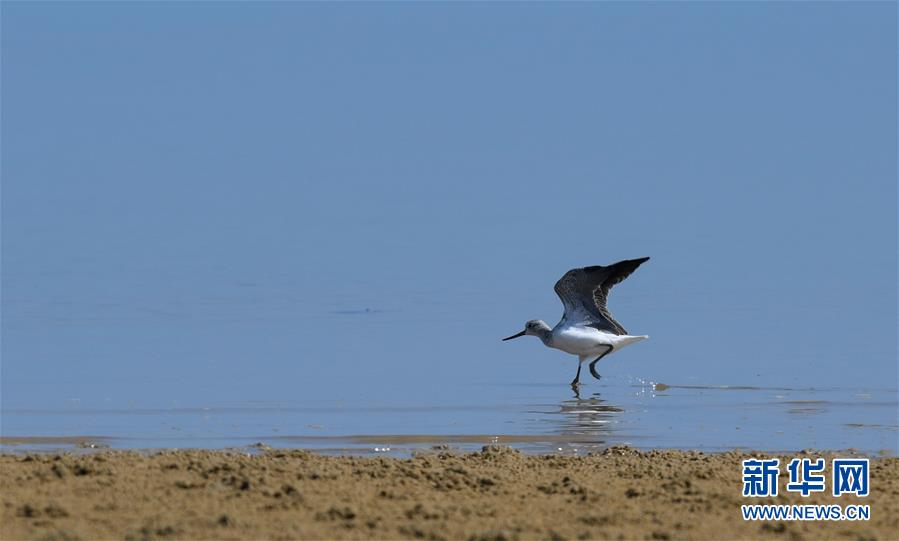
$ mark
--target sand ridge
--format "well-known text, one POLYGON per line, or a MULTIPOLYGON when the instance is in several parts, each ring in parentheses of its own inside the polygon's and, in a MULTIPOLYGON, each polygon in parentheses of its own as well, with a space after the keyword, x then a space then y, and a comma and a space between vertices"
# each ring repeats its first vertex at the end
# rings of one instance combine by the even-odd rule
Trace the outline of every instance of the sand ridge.
MULTIPOLYGON (((488 446, 478 453, 431 452, 406 459, 380 457, 322 456, 307 451, 271 449, 258 453, 197 450, 144 453, 107 450, 82 454, 0 454, 0 488, 2 492, 2 540, 166 539, 428 539, 432 540, 593 539, 866 539, 896 539, 899 531, 899 457, 871 459, 871 495, 865 498, 813 495, 807 499, 783 490, 786 475, 782 468, 780 496, 749 501, 741 495, 741 461, 752 455, 736 452, 710 454, 694 451, 640 451, 620 446, 589 456, 525 455, 506 447, 488 446), (867 503, 873 508, 869 522, 744 522, 740 515, 740 504, 767 502, 781 504, 834 503, 867 503)), ((782 455, 782 465, 796 455, 782 455)))

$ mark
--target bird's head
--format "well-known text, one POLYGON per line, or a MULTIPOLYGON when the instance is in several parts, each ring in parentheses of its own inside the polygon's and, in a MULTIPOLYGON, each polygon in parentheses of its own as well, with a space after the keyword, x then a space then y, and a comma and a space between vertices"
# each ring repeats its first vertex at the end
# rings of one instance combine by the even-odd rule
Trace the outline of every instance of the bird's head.
POLYGON ((551 331, 551 329, 548 324, 541 320, 531 320, 526 323, 524 330, 514 335, 502 339, 503 341, 507 341, 516 338, 527 335, 542 336, 551 331))

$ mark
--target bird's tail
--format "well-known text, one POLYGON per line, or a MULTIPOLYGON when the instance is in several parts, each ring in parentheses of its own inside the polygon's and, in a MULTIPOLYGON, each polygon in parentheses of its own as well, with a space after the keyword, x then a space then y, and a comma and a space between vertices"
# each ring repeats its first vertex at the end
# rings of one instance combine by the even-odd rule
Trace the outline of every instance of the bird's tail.
POLYGON ((649 338, 648 335, 622 335, 617 337, 614 346, 616 350, 622 348, 631 344, 639 342, 649 338))

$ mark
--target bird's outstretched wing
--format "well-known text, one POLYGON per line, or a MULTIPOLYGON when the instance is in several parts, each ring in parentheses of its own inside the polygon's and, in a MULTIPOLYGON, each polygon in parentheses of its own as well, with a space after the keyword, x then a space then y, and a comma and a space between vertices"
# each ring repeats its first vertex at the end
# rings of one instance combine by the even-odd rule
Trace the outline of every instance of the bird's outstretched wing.
POLYGON ((607 307, 608 294, 611 288, 625 279, 650 257, 621 261, 608 266, 593 266, 569 270, 556 284, 554 288, 565 309, 563 320, 573 324, 581 324, 619 335, 627 334, 623 326, 613 318, 607 307))

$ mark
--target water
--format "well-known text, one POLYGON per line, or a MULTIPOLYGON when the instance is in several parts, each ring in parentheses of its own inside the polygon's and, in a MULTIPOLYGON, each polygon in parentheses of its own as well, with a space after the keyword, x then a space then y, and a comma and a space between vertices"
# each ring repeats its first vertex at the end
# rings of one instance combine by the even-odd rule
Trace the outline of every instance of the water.
POLYGON ((118 447, 281 445, 364 452, 438 445, 476 446, 496 438, 533 451, 586 449, 621 442, 643 447, 897 450, 897 170, 895 6, 728 4, 476 4, 18 3, 3 8, 2 358, 0 363, 0 432, 4 438, 89 436, 118 447), (602 382, 590 382, 576 402, 567 387, 576 367, 574 360, 529 338, 500 343, 534 317, 556 322, 562 308, 551 287, 567 269, 647 255, 653 258, 612 292, 608 305, 629 331, 652 338, 601 361, 602 382))
POLYGON ((384 453, 404 456, 413 451, 440 448, 471 450, 490 443, 511 445, 529 452, 587 453, 615 445, 628 445, 640 448, 675 448, 717 451, 736 448, 786 451, 804 449, 855 449, 870 453, 895 453, 897 393, 893 390, 809 389, 675 385, 627 382, 627 378, 610 378, 613 382, 585 387, 579 396, 566 397, 560 386, 542 384, 484 385, 467 389, 466 396, 483 396, 476 402, 419 403, 387 398, 373 401, 340 400, 257 402, 236 401, 218 405, 151 409, 106 407, 94 408, 75 403, 57 410, 6 410, 5 433, 29 434, 28 438, 8 438, 6 444, 14 449, 55 448, 72 445, 146 449, 187 447, 222 448, 255 446, 298 447, 333 453, 384 453), (80 437, 58 437, 76 431, 80 437))

